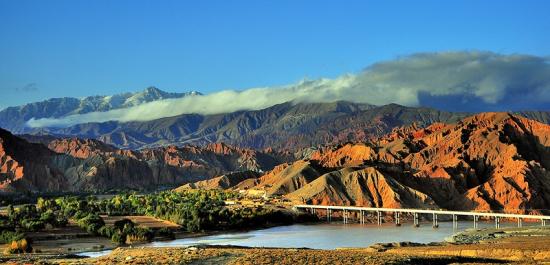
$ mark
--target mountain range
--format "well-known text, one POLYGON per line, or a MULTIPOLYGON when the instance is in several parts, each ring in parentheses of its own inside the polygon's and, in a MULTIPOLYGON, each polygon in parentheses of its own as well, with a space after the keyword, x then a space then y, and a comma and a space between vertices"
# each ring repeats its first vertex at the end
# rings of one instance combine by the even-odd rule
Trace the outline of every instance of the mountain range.
POLYGON ((109 97, 89 97, 70 104, 74 99, 54 99, 4 110, 0 116, 0 123, 22 134, 16 135, 0 128, 0 192, 100 191, 118 189, 149 190, 183 185, 179 189, 205 189, 264 190, 268 195, 279 196, 302 203, 359 205, 379 207, 410 207, 470 210, 537 211, 550 208, 550 112, 540 111, 470 113, 446 112, 424 107, 407 107, 395 104, 379 106, 341 101, 326 103, 287 102, 259 110, 246 110, 212 115, 186 114, 147 121, 87 123, 64 127, 26 128, 25 123, 29 118, 58 117, 79 113, 112 109, 150 102, 161 99, 194 96, 198 93, 166 93, 152 87, 141 92, 109 97))
POLYGON ((441 208, 463 210, 497 210, 509 212, 539 212, 550 207, 550 126, 512 113, 481 113, 447 123, 436 123, 423 127, 416 124, 393 128, 390 133, 361 142, 341 143, 303 150, 294 154, 267 149, 262 151, 235 147, 220 143, 212 143, 202 146, 170 146, 132 150, 123 150, 94 139, 64 138, 37 136, 17 136, 0 129, 0 192, 101 191, 115 189, 149 190, 184 185, 178 189, 203 189, 264 190, 269 196, 281 196, 299 203, 358 205, 378 207, 398 207, 441 208))
POLYGON ((330 103, 295 103, 290 102, 255 111, 241 111, 232 113, 212 115, 186 114, 149 121, 89 123, 76 125, 65 128, 42 128, 32 131, 32 133, 97 139, 120 148, 135 149, 161 146, 169 144, 181 145, 188 144, 202 145, 214 142, 222 142, 242 147, 253 148, 295 149, 343 141, 361 141, 372 135, 377 136, 389 132, 393 127, 416 123, 426 126, 434 122, 446 122, 455 121, 467 114, 442 112, 425 108, 409 108, 393 104, 379 107, 371 105, 341 101, 330 103))
POLYGON ((75 114, 81 114, 100 111, 106 111, 116 109, 126 108, 158 100, 174 98, 180 98, 195 95, 200 95, 200 93, 195 91, 180 93, 171 93, 163 91, 155 87, 148 87, 142 91, 131 93, 125 93, 108 96, 91 96, 80 99, 71 97, 53 98, 44 101, 31 103, 20 106, 13 107, 9 107, 0 111, 0 127, 15 133, 23 133, 29 130, 26 126, 27 121, 32 119, 51 118, 60 118, 75 114))
MULTIPOLYGON (((377 106, 364 103, 355 103, 344 101, 321 103, 287 102, 259 110, 248 110, 210 115, 186 114, 146 121, 135 121, 125 122, 113 121, 77 124, 67 127, 55 127, 33 128, 26 127, 26 122, 31 119, 66 117, 73 114, 103 111, 119 108, 125 108, 164 99, 186 97, 201 94, 197 92, 177 93, 170 93, 151 87, 140 92, 109 96, 88 97, 83 99, 67 98, 49 100, 6 109, 0 112, 0 126, 15 133, 24 133, 32 135, 48 135, 60 138, 75 137, 87 139, 96 139, 121 149, 134 149, 152 148, 173 145, 181 146, 189 144, 202 146, 211 143, 224 143, 243 148, 263 149, 270 148, 281 151, 295 152, 305 148, 336 144, 344 142, 363 142, 373 137, 378 137, 388 133, 394 128, 414 124, 424 127, 436 122, 450 123, 473 114, 441 111, 435 109, 420 107, 407 107, 395 104, 377 106)), ((525 111, 516 114, 545 123, 550 123, 550 111, 525 111)))
POLYGON ((510 113, 481 113, 449 124, 435 123, 423 129, 415 125, 393 129, 391 133, 367 142, 340 144, 319 149, 300 159, 279 165, 272 170, 261 175, 237 174, 223 175, 213 179, 187 184, 179 189, 199 188, 206 189, 216 188, 241 190, 246 189, 266 190, 267 195, 283 196, 299 203, 366 206, 371 207, 442 208, 460 210, 495 210, 509 212, 539 212, 550 207, 550 126, 510 113))

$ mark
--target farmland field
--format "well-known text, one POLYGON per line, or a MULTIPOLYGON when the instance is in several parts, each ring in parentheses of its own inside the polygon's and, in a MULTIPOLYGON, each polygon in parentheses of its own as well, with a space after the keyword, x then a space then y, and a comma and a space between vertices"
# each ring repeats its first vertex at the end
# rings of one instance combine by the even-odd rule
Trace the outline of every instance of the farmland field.
POLYGON ((111 216, 101 215, 106 225, 113 225, 116 221, 124 219, 129 219, 137 225, 139 225, 154 229, 166 228, 177 229, 181 227, 173 222, 163 220, 148 216, 111 216))

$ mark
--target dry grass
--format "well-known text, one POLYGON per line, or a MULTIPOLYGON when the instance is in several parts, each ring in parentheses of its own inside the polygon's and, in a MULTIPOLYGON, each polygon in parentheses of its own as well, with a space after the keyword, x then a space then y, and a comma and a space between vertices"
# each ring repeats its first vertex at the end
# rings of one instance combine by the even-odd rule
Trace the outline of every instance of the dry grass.
POLYGON ((128 219, 138 225, 143 226, 154 229, 163 228, 167 228, 176 229, 180 227, 179 225, 172 222, 163 220, 148 216, 109 216, 103 215, 101 216, 107 225, 113 225, 116 221, 124 219, 128 219))
POLYGON ((439 246, 413 247, 396 248, 388 250, 387 253, 407 254, 422 253, 428 255, 445 255, 471 257, 500 258, 513 261, 536 262, 550 262, 550 236, 517 236, 505 238, 490 240, 477 244, 467 244, 439 246))

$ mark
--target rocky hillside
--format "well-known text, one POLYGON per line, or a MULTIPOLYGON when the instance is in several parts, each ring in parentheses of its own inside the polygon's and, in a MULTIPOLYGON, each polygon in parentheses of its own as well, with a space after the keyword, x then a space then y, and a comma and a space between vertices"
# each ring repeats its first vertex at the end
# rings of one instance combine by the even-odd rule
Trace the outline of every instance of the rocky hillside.
POLYGON ((255 179, 259 177, 261 173, 254 171, 238 171, 240 172, 235 172, 216 177, 209 179, 191 183, 186 184, 175 189, 177 191, 181 191, 191 189, 228 189, 233 188, 240 184, 242 185, 243 181, 248 180, 255 179))
POLYGON ((0 191, 30 191, 39 189, 46 190, 62 190, 68 187, 69 184, 63 173, 63 167, 72 167, 78 164, 75 158, 63 155, 58 155, 43 145, 30 143, 12 135, 7 131, 0 129, 0 191))
POLYGON ((219 175, 236 171, 251 171, 260 172, 270 169, 284 161, 276 153, 237 148, 222 144, 212 144, 204 147, 190 146, 177 147, 173 146, 136 151, 120 150, 96 140, 71 138, 67 139, 33 138, 42 142, 47 142, 47 146, 39 143, 30 143, 0 128, 0 192, 13 192, 80 191, 117 189, 152 189, 167 186, 175 186, 190 182, 206 179, 219 175))
POLYGON ((179 98, 187 96, 199 94, 198 92, 174 93, 165 92, 155 87, 150 87, 135 93, 126 93, 108 96, 93 96, 82 98, 83 99, 69 97, 59 98, 54 98, 39 102, 30 103, 25 105, 14 107, 8 107, 0 112, 0 127, 15 133, 23 133, 30 129, 24 125, 32 118, 36 119, 47 118, 58 118, 68 116, 74 114, 81 114, 98 111, 106 111, 110 110, 130 107, 158 100, 172 98, 179 98))
POLYGON ((359 205, 383 207, 437 207, 464 210, 501 210, 513 212, 550 208, 550 126, 511 113, 483 113, 452 123, 435 123, 425 128, 414 125, 395 129, 389 134, 366 143, 337 145, 310 152, 305 159, 278 166, 260 177, 247 179, 240 183, 253 184, 252 188, 263 189, 272 195, 283 195, 292 200, 310 203, 359 205))

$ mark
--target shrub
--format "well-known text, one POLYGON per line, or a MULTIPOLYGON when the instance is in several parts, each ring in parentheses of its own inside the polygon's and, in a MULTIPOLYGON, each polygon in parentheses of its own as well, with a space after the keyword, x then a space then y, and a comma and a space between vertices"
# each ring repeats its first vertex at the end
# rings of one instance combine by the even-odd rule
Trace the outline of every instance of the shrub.
POLYGON ((141 239, 146 241, 150 241, 153 239, 154 235, 153 231, 150 228, 146 227, 139 227, 135 228, 132 234, 137 236, 141 239))
POLYGON ((105 224, 102 218, 98 215, 94 213, 90 213, 85 217, 77 221, 78 225, 83 228, 89 233, 94 234, 98 234, 100 228, 104 226, 105 224))
POLYGON ((4 243, 4 244, 23 239, 25 234, 12 231, 5 230, 0 232, 0 243, 4 243))
POLYGON ((23 239, 12 241, 7 247, 4 252, 6 254, 11 254, 28 253, 32 252, 32 248, 30 244, 27 240, 23 238, 23 239))
POLYGON ((159 237, 162 237, 170 239, 175 239, 175 234, 171 229, 164 227, 159 229, 158 229, 155 234, 159 237))
POLYGON ((67 225, 68 223, 68 219, 64 217, 60 216, 59 215, 56 219, 56 224, 54 225, 58 226, 63 227, 67 225))
POLYGON ((41 230, 45 228, 45 223, 39 220, 32 220, 24 219, 20 221, 20 223, 21 227, 26 231, 37 231, 41 230))
POLYGON ((114 231, 111 237, 111 241, 114 243, 121 245, 125 243, 126 241, 126 235, 121 232, 120 230, 115 230, 117 231, 114 231))
POLYGON ((126 227, 134 227, 134 223, 130 220, 125 218, 114 222, 114 227, 121 230, 125 228, 126 227))
POLYGON ((42 213, 40 216, 40 221, 43 221, 41 222, 52 224, 52 225, 56 223, 56 218, 52 210, 47 210, 47 211, 42 213))
POLYGON ((112 236, 115 232, 115 227, 105 225, 98 230, 98 234, 105 237, 109 238, 113 237, 112 236))
POLYGON ((139 228, 136 229, 136 230, 126 236, 126 244, 142 243, 146 242, 150 242, 153 237, 153 233, 148 229, 143 230, 139 228))

